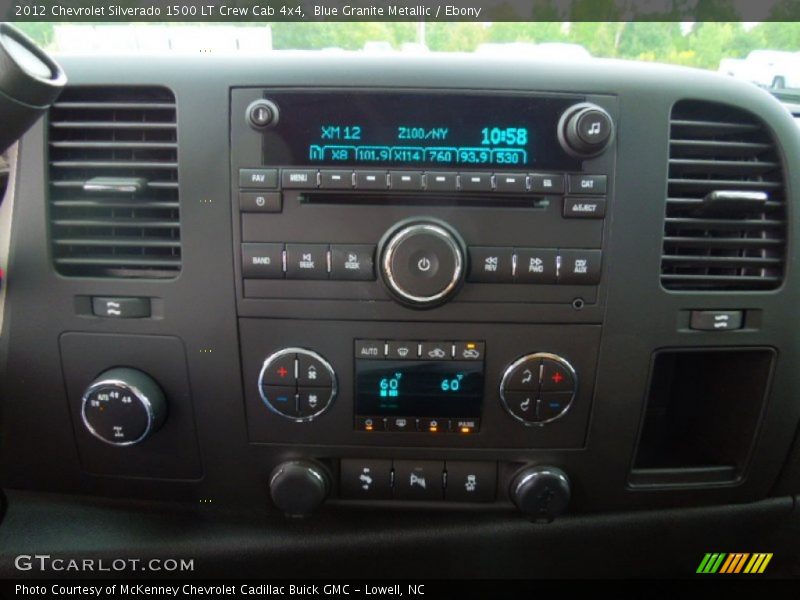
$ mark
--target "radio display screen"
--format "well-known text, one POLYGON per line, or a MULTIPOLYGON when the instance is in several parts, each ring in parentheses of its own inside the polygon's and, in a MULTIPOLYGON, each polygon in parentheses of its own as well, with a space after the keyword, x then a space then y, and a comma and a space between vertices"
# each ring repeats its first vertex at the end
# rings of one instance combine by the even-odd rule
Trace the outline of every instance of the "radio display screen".
POLYGON ((526 169, 532 167, 563 170, 580 169, 580 162, 566 154, 557 142, 557 125, 562 112, 576 102, 576 98, 532 97, 523 95, 445 94, 410 92, 333 92, 315 93, 286 91, 265 94, 278 106, 280 116, 276 126, 265 131, 263 144, 264 164, 278 166, 362 166, 420 168, 452 167, 467 168, 526 169))
POLYGON ((356 415, 385 416, 476 418, 480 417, 484 383, 483 361, 420 361, 356 360, 356 415))

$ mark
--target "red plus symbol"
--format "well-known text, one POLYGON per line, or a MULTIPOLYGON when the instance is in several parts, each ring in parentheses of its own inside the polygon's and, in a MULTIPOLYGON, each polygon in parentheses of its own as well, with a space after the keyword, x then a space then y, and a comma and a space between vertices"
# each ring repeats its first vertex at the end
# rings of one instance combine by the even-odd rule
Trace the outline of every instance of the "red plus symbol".
POLYGON ((288 373, 287 369, 285 367, 281 366, 278 370, 277 372, 281 378, 285 378, 288 373))
POLYGON ((564 378, 559 372, 556 372, 551 378, 553 382, 557 384, 561 382, 564 378))

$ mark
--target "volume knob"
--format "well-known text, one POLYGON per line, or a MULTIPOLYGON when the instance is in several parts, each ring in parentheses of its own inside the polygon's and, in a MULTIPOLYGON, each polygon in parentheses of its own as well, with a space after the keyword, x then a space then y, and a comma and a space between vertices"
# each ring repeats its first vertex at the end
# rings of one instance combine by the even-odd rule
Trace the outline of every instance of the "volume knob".
POLYGON ((464 278, 464 244, 458 235, 442 223, 431 221, 419 221, 405 224, 385 236, 382 243, 381 266, 382 275, 387 288, 401 303, 418 308, 429 308, 447 301, 457 290, 464 278))

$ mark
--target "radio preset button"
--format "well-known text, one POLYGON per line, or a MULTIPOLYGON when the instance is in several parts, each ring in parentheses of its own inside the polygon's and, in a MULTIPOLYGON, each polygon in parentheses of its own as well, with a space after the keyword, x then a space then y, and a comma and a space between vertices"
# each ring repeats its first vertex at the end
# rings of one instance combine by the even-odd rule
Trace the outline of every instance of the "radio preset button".
POLYGON ((495 176, 497 192, 518 193, 526 192, 527 187, 525 174, 500 173, 495 176))
POLYGON ((283 278, 284 273, 283 268, 283 253, 284 245, 279 243, 242 243, 242 274, 244 278, 264 278, 279 279, 283 278))
POLYGON ((564 191, 564 178, 562 174, 529 174, 530 191, 535 193, 550 194, 562 194, 564 191))
POLYGON ((327 258, 328 246, 319 244, 286 244, 286 277, 290 279, 327 279, 328 275, 327 258))
POLYGON ((395 190, 412 191, 419 191, 423 189, 423 173, 420 171, 390 171, 390 187, 395 190))
POLYGON ((573 174, 569 176, 569 192, 575 194, 607 194, 607 175, 577 175, 573 174))
POLYGON ((355 340, 355 358, 362 359, 383 359, 385 354, 384 352, 385 344, 383 341, 369 340, 355 340))
POLYGON ((457 173, 453 172, 426 172, 426 188, 430 191, 457 191, 457 173))
POLYGON ((392 461, 379 459, 342 459, 340 465, 340 484, 341 494, 343 498, 358 500, 383 500, 392 498, 392 461))
POLYGON ((557 280, 557 250, 553 249, 541 249, 519 248, 515 250, 516 263, 514 281, 520 283, 551 284, 555 284, 557 280))
POLYGON ((341 170, 320 170, 320 189, 351 189, 353 186, 353 171, 341 170))
POLYGON ((594 285, 600 282, 602 254, 602 250, 568 250, 564 249, 559 251, 560 261, 558 280, 558 284, 589 285, 594 285))
POLYGON ((460 189, 464 191, 492 191, 492 173, 462 173, 459 175, 460 189))
POLYGON ((495 462, 446 461, 446 484, 445 497, 446 501, 467 502, 493 502, 496 494, 497 466, 495 462))
POLYGON ((403 500, 442 500, 444 493, 443 479, 444 475, 444 461, 434 461, 422 460, 418 461, 402 460, 394 460, 395 486, 395 498, 403 500))
POLYGON ((470 272, 468 280, 472 282, 493 283, 511 283, 513 279, 512 265, 513 253, 512 248, 492 247, 480 247, 474 246, 469 248, 470 264, 470 272))
POLYGON ((448 342, 422 342, 420 345, 420 358, 426 360, 452 360, 452 344, 448 342))
POLYGON ((251 169, 239 169, 239 186, 243 188, 276 188, 278 183, 278 173, 277 169, 260 169, 255 168, 251 169))
POLYGON ((567 218, 604 218, 606 209, 606 202, 605 198, 595 198, 587 197, 585 198, 573 197, 564 198, 563 216, 567 218))
POLYGON ((282 188, 304 188, 308 189, 317 187, 317 178, 318 172, 315 170, 302 169, 298 170, 292 169, 283 169, 281 177, 282 188))
POLYGON ((355 181, 357 189, 377 190, 382 190, 387 188, 387 171, 359 171, 361 170, 355 172, 355 181))
POLYGON ((375 279, 374 264, 375 245, 330 245, 331 257, 331 279, 340 280, 360 280, 367 281, 375 279))
POLYGON ((392 359, 406 360, 418 358, 418 343, 411 341, 389 341, 387 344, 387 358, 392 359))

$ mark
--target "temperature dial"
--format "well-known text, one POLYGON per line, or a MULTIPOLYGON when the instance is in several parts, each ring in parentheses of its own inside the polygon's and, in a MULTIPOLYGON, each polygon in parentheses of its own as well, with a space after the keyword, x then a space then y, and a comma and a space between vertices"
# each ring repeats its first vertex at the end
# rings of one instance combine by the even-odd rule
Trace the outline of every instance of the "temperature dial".
POLYGON ((500 387, 500 396, 504 407, 513 418, 527 425, 543 425, 563 417, 568 411, 574 401, 577 385, 577 374, 568 361, 554 354, 541 352, 527 355, 520 358, 506 368, 500 387))
POLYGON ((117 446, 131 446, 142 442, 161 427, 166 417, 167 407, 163 392, 155 381, 143 372, 129 368, 115 368, 102 373, 87 389, 82 398, 82 420, 87 430, 95 437, 109 444, 117 446))

